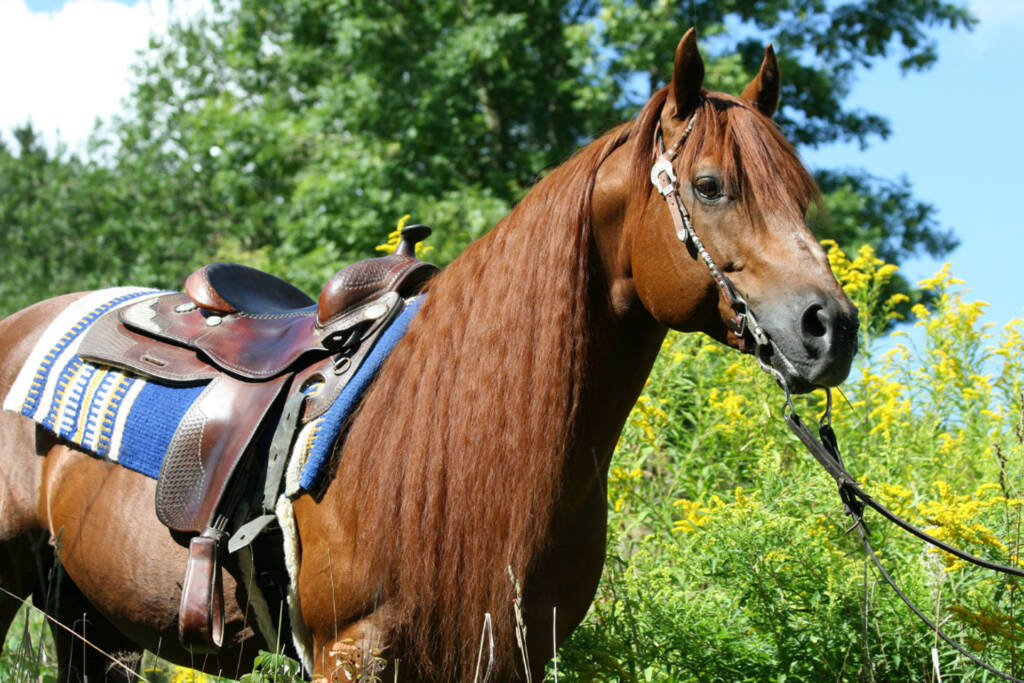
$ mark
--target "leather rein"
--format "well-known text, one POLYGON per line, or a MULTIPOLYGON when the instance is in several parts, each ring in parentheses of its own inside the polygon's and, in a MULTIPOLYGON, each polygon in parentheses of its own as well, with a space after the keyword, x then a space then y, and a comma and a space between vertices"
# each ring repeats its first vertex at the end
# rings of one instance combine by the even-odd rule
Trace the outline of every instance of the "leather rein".
POLYGON ((917 607, 895 582, 880 562, 869 540, 869 531, 863 519, 864 507, 870 507, 897 526, 926 542, 966 562, 1009 575, 1024 577, 1024 569, 986 560, 952 546, 920 529, 891 511, 862 489, 843 464, 836 436, 831 424, 832 398, 830 388, 824 387, 828 405, 819 420, 817 436, 811 431, 795 410, 787 380, 768 360, 773 356, 789 367, 794 367, 760 325, 749 305, 723 271, 717 266, 694 229, 689 214, 678 191, 678 180, 673 163, 693 129, 696 116, 696 111, 690 118, 680 138, 670 149, 666 149, 660 121, 654 133, 659 153, 651 170, 651 182, 666 201, 678 238, 705 263, 722 297, 730 306, 734 314, 726 319, 726 325, 740 340, 740 351, 754 354, 761 368, 773 376, 785 392, 783 414, 786 424, 818 462, 836 482, 845 514, 853 518, 853 524, 846 532, 856 530, 866 552, 884 579, 914 614, 918 617, 938 636, 973 663, 1002 678, 1017 683, 1024 683, 1021 679, 993 667, 957 643, 917 607))

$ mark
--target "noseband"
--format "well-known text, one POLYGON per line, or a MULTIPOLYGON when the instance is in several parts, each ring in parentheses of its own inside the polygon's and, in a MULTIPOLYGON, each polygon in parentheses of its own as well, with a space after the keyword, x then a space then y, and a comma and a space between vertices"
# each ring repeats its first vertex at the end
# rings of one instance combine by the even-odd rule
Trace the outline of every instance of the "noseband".
POLYGON ((1013 576, 1024 576, 1023 569, 989 561, 956 548, 917 528, 888 509, 862 489, 843 464, 836 436, 831 424, 832 398, 830 389, 826 387, 827 407, 819 422, 817 436, 812 432, 798 414, 792 402, 789 385, 783 374, 770 364, 770 357, 775 356, 796 376, 794 367, 760 325, 746 300, 713 260, 693 227, 689 214, 678 192, 678 180, 673 164, 694 126, 696 111, 690 118, 680 138, 671 149, 666 150, 661 124, 657 124, 654 137, 660 151, 650 173, 651 182, 666 201, 679 240, 695 251, 707 267, 723 298, 735 313, 725 321, 728 328, 738 336, 741 352, 754 354, 762 369, 773 375, 785 393, 784 418, 788 426, 822 467, 835 479, 845 514, 853 518, 853 524, 846 532, 856 530, 868 556, 898 597, 938 636, 973 663, 998 676, 1015 683, 1024 683, 1021 679, 995 668, 961 646, 922 612, 898 586, 880 562, 868 538, 869 533, 862 517, 865 507, 870 507, 901 528, 928 543, 972 564, 1013 576))

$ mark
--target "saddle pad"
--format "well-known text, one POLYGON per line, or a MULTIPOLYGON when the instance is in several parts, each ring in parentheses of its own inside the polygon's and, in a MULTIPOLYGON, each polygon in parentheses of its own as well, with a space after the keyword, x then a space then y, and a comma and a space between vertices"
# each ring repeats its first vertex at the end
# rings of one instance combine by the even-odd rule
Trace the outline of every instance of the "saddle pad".
POLYGON ((317 487, 332 454, 336 441, 346 422, 392 349, 404 335, 422 303, 424 295, 408 298, 404 303, 404 308, 383 332, 375 345, 341 392, 324 414, 306 424, 299 433, 292 451, 290 471, 299 471, 297 480, 286 481, 286 493, 292 497, 302 490, 310 491, 317 487))
MULTIPOLYGON (((95 291, 74 302, 57 316, 38 341, 4 401, 3 408, 25 416, 86 451, 156 479, 177 426, 208 383, 189 386, 166 386, 112 367, 84 362, 77 354, 85 330, 106 312, 165 292, 149 289, 125 287, 95 291)), ((408 299, 404 309, 384 332, 339 396, 323 415, 309 422, 300 432, 293 449, 293 471, 302 472, 289 483, 289 495, 317 487, 341 429, 395 344, 405 333, 423 298, 408 299)))
POLYGON ((60 437, 94 454, 156 479, 169 442, 182 416, 205 386, 167 387, 108 366, 87 364, 76 354, 83 334, 104 312, 162 292, 141 288, 115 288, 93 292, 76 301, 56 317, 40 338, 4 401, 3 408, 28 417, 60 437))

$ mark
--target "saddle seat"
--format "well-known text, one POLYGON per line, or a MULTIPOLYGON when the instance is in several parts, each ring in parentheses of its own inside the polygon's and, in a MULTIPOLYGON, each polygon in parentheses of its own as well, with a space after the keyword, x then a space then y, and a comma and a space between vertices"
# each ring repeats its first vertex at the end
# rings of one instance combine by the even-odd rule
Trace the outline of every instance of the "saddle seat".
POLYGON ((231 263, 214 263, 205 266, 191 274, 185 281, 185 291, 200 308, 219 314, 243 313, 255 316, 271 316, 286 313, 303 312, 314 307, 316 302, 292 284, 271 274, 247 266, 231 263))
MULTIPOLYGON (((401 242, 393 254, 364 260, 341 269, 326 282, 317 303, 292 284, 255 268, 229 263, 214 263, 198 269, 186 279, 184 294, 172 294, 149 299, 121 310, 118 317, 126 329, 141 333, 152 342, 133 338, 134 354, 125 354, 124 343, 110 347, 115 351, 107 354, 102 347, 111 341, 89 345, 88 354, 95 359, 147 373, 156 371, 147 359, 169 354, 164 347, 169 343, 192 349, 220 370, 245 380, 265 381, 297 368, 301 359, 314 360, 358 343, 372 329, 389 320, 403 299, 417 292, 439 269, 414 257, 415 244, 430 234, 429 226, 416 225, 403 228, 401 242)), ((161 375, 163 379, 185 382, 196 377, 193 371, 179 378, 161 375)), ((109 334, 125 336, 108 324, 109 334)))
POLYGON ((325 327, 340 314, 382 292, 395 290, 400 284, 407 289, 419 287, 439 269, 415 259, 415 245, 431 235, 431 230, 427 225, 415 224, 402 229, 400 243, 394 252, 387 256, 363 260, 337 271, 328 281, 321 293, 319 302, 315 302, 299 289, 285 280, 251 267, 230 263, 215 263, 204 266, 190 275, 185 281, 185 291, 199 308, 213 313, 228 314, 235 313, 255 317, 306 315, 316 303, 317 322, 320 327, 325 327), (411 270, 416 270, 417 279, 407 282, 411 270))

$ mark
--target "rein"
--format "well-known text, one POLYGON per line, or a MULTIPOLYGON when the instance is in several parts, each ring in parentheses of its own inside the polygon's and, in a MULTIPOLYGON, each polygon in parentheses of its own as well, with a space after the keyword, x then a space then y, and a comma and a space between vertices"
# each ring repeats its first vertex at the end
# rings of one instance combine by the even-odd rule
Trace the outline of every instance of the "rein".
POLYGON ((831 391, 825 388, 828 403, 826 410, 819 421, 818 436, 814 435, 794 409, 787 388, 784 415, 786 423, 811 454, 836 481, 845 513, 853 518, 854 524, 848 531, 856 529, 867 554, 886 582, 915 615, 948 644, 972 662, 990 672, 1009 681, 1023 683, 1021 679, 993 667, 957 643, 917 607, 895 582, 880 562, 869 540, 869 532, 863 519, 864 506, 870 507, 902 529, 930 544, 971 564, 1013 576, 1024 576, 1024 569, 986 560, 943 542, 895 514, 862 489, 843 464, 836 437, 831 425, 831 391))
POLYGON ((689 214, 678 192, 678 179, 672 164, 693 129, 696 116, 696 111, 690 118, 680 138, 671 149, 666 150, 660 121, 654 131, 659 154, 651 170, 651 182, 666 201, 679 240, 694 250, 707 267, 724 300, 729 304, 734 314, 726 320, 727 327, 739 337, 741 351, 751 353, 756 357, 760 367, 773 376, 785 392, 783 415, 787 425, 811 454, 836 482, 845 514, 853 518, 853 524, 846 532, 856 530, 867 554, 886 582, 915 615, 948 644, 973 663, 1006 680, 1016 683, 1024 683, 1021 679, 993 667, 957 643, 917 607, 895 582, 879 560, 869 540, 869 531, 863 519, 864 507, 870 507, 897 526, 926 542, 969 563, 1005 574, 1024 577, 1024 569, 989 561, 957 548, 927 533, 897 515, 864 491, 843 464, 836 436, 831 424, 832 397, 830 389, 825 388, 828 406, 819 420, 817 436, 812 432, 797 412, 792 402, 789 387, 784 375, 768 362, 773 356, 792 369, 792 365, 759 324, 748 303, 713 260, 693 227, 689 214))

